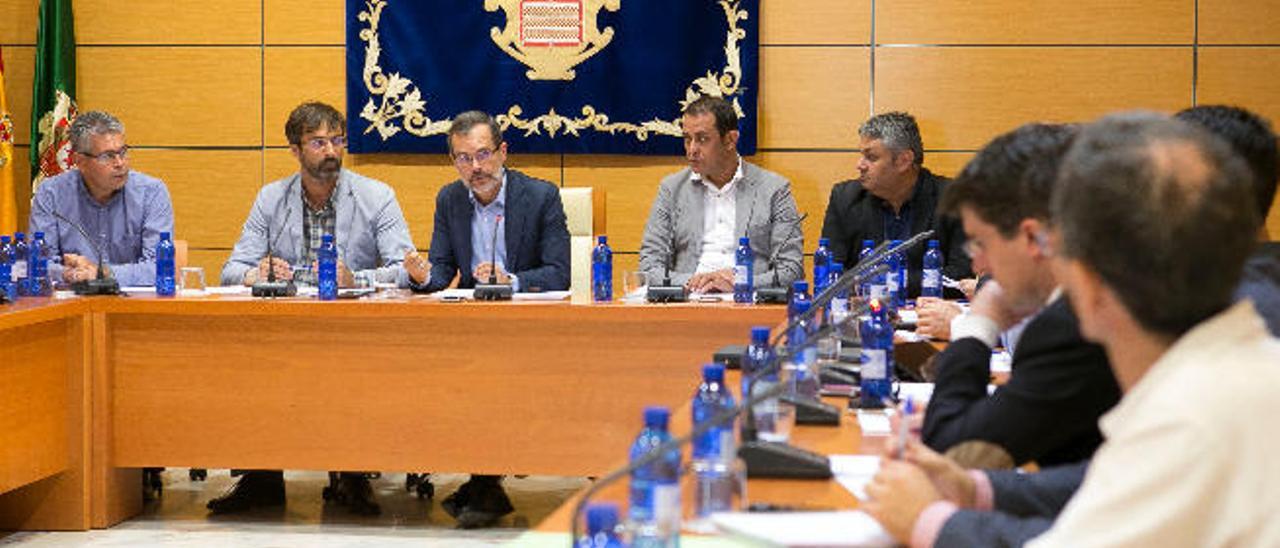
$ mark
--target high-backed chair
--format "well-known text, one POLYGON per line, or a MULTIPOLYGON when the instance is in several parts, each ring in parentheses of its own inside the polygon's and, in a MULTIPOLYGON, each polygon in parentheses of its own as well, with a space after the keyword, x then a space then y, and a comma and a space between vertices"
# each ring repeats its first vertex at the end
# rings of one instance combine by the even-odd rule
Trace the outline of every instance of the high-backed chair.
POLYGON ((567 221, 568 231, 570 235, 571 299, 573 303, 586 303, 591 301, 591 256, 595 243, 594 235, 605 234, 606 209, 605 204, 605 192, 601 189, 586 187, 567 187, 559 189, 567 221))

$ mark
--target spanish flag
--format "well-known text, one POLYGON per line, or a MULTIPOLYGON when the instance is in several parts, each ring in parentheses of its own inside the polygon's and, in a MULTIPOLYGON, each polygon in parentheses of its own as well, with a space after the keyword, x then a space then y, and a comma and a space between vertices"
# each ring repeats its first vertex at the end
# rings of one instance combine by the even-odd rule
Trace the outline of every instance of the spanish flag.
POLYGON ((0 234, 10 234, 16 231, 17 223, 17 217, 14 157, 14 127, 11 115, 7 105, 4 89, 4 70, 2 56, 0 54, 0 234))

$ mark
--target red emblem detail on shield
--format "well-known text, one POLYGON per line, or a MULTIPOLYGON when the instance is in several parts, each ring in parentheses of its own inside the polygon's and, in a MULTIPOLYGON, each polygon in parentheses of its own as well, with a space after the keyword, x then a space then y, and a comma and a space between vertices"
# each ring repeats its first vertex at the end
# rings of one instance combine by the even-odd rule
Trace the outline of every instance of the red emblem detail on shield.
POLYGON ((584 18, 582 0, 522 0, 520 4, 520 38, 522 46, 563 47, 581 45, 583 37, 584 18))

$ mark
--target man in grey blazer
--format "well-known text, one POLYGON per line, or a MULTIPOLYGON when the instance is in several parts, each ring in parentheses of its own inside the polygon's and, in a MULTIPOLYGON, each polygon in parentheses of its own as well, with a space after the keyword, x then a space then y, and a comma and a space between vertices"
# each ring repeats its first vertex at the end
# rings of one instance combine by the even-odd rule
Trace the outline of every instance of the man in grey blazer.
MULTIPOLYGON (((290 115, 284 129, 292 152, 299 162, 300 172, 265 186, 259 193, 245 223, 241 236, 221 273, 222 285, 251 285, 274 270, 278 279, 292 279, 300 266, 308 269, 297 271, 302 282, 314 282, 314 270, 310 270, 323 234, 333 234, 339 252, 338 279, 340 286, 353 286, 357 277, 370 281, 393 282, 406 287, 409 281, 401 260, 414 249, 405 221, 393 191, 387 184, 341 169, 346 142, 345 118, 331 105, 313 102, 301 104, 290 115), (267 256, 268 240, 272 253, 267 256)), ((284 505, 285 498, 282 471, 246 471, 231 491, 206 503, 213 514, 237 512, 259 507, 284 505)), ((372 499, 372 490, 364 473, 341 473, 330 497, 359 514, 380 514, 380 508, 372 499)))
POLYGON ((704 96, 687 105, 681 120, 688 167, 663 179, 646 225, 640 251, 640 268, 651 284, 663 283, 668 276, 671 284, 685 286, 690 292, 732 292, 734 282, 735 253, 740 236, 748 236, 755 256, 753 271, 755 286, 776 285, 789 287, 792 281, 803 277, 802 255, 803 241, 796 204, 788 179, 743 160, 737 153, 738 117, 733 106, 722 98, 704 96))
POLYGON ((250 285, 267 277, 268 268, 274 268, 278 279, 293 279, 295 269, 304 268, 299 272, 298 281, 313 282, 314 272, 309 270, 315 260, 321 234, 332 233, 339 253, 339 287, 351 287, 359 279, 408 286, 408 278, 401 264, 404 256, 414 249, 406 222, 393 190, 381 182, 341 168, 346 141, 344 118, 334 107, 320 103, 306 103, 296 108, 285 125, 291 150, 300 163, 299 172, 264 186, 260 191, 250 211, 241 235, 221 273, 221 285, 250 285), (268 237, 272 253, 270 264, 267 258, 268 237))

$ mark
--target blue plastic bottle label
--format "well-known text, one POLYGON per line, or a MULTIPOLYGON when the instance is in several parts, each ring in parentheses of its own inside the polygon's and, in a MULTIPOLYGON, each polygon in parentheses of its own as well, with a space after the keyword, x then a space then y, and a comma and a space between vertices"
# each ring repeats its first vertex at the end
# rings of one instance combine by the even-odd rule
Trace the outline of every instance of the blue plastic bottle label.
POLYGON ((941 286, 941 271, 937 270, 926 270, 924 273, 922 286, 928 288, 937 288, 941 286))
POLYGON ((734 285, 744 285, 748 283, 748 277, 750 273, 749 267, 742 265, 737 265, 734 269, 734 285))
POLYGON ((886 351, 877 349, 869 349, 864 347, 861 351, 861 376, 865 379, 883 379, 887 377, 886 372, 886 351))

